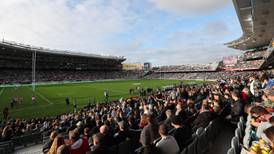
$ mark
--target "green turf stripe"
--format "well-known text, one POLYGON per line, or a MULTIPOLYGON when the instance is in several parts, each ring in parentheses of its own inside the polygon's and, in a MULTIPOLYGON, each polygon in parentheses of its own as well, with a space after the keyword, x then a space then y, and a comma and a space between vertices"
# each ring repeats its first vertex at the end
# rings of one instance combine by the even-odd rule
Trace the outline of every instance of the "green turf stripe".
POLYGON ((3 87, 0 92, 0 96, 3 94, 5 87, 3 87))

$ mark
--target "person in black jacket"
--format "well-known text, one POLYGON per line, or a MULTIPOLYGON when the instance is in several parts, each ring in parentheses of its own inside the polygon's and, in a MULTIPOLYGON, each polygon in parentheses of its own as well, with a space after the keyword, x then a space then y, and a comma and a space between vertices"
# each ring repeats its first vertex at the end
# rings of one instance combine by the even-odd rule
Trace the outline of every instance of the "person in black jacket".
POLYGON ((204 128, 211 122, 209 121, 212 121, 216 116, 214 112, 209 111, 209 105, 207 100, 205 100, 207 99, 203 100, 202 106, 200 112, 197 117, 194 121, 192 125, 192 130, 193 132, 197 130, 197 129, 201 127, 204 128))
POLYGON ((230 120, 231 121, 229 122, 236 123, 239 121, 240 116, 242 116, 244 111, 244 109, 242 101, 240 98, 240 96, 239 92, 236 91, 232 91, 231 94, 231 98, 232 96, 233 102, 231 104, 231 114, 226 117, 226 119, 230 120))
POLYGON ((192 134, 190 126, 185 124, 184 126, 182 123, 181 117, 177 116, 174 116, 171 120, 171 124, 175 129, 172 134, 172 136, 174 136, 176 140, 178 145, 179 145, 180 150, 183 150, 188 144, 191 139, 192 136, 190 135, 192 134))
POLYGON ((91 149, 91 154, 110 154, 112 153, 110 149, 109 149, 107 145, 104 144, 104 136, 100 133, 98 133, 94 135, 93 138, 93 142, 94 146, 91 149))

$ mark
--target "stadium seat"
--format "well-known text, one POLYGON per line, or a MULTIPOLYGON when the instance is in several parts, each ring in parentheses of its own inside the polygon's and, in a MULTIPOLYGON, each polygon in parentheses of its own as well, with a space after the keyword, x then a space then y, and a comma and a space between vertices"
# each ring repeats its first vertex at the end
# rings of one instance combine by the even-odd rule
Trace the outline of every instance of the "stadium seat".
POLYGON ((238 137, 239 140, 243 139, 242 138, 242 133, 240 129, 238 127, 235 131, 235 136, 238 137))
POLYGON ((241 133, 244 131, 244 126, 242 122, 241 124, 240 120, 237 124, 237 128, 239 128, 241 133))
POLYGON ((7 153, 5 148, 0 148, 0 153, 3 154, 7 153))
POLYGON ((240 150, 239 145, 239 141, 238 137, 234 136, 231 141, 231 146, 234 150, 235 154, 238 154, 240 150))
POLYGON ((197 153, 200 154, 205 153, 208 148, 210 140, 207 138, 207 134, 206 131, 203 131, 198 137, 197 149, 197 153))
POLYGON ((4 146, 8 148, 8 152, 11 153, 14 151, 14 145, 12 141, 7 141, 3 142, 0 142, 0 146, 3 146, 4 148, 4 146))
POLYGON ((201 127, 196 130, 196 135, 200 136, 204 131, 204 128, 201 127))
POLYGON ((199 138, 195 137, 192 142, 188 145, 187 150, 187 154, 198 154, 197 151, 197 147, 198 139, 199 138))
POLYGON ((15 147, 19 147, 23 146, 26 147, 27 146, 27 142, 24 140, 25 136, 20 136, 12 138, 12 142, 13 142, 15 147))
POLYGON ((214 125, 216 124, 212 121, 213 122, 209 122, 211 123, 205 128, 206 136, 207 140, 208 138, 209 144, 208 142, 209 148, 209 149, 211 148, 215 140, 216 135, 218 131, 214 125))
POLYGON ((239 121, 244 127, 245 123, 244 118, 242 115, 239 120, 239 121))
POLYGON ((118 145, 114 145, 110 147, 110 149, 112 153, 113 154, 117 154, 118 152, 118 145))
POLYGON ((179 153, 182 154, 187 154, 187 148, 185 148, 179 153))
MULTIPOLYGON (((9 150, 9 146, 5 144, 2 145, 0 145, 0 149, 1 149, 1 151, 5 152, 3 154, 8 154, 8 153, 11 153, 11 151, 9 150)), ((2 153, 1 154, 2 154, 2 153)))
POLYGON ((227 152, 227 154, 236 154, 235 151, 235 149, 231 147, 227 152))
POLYGON ((130 140, 129 140, 119 143, 118 148, 118 154, 127 154, 131 153, 131 148, 130 150, 131 144, 130 140))

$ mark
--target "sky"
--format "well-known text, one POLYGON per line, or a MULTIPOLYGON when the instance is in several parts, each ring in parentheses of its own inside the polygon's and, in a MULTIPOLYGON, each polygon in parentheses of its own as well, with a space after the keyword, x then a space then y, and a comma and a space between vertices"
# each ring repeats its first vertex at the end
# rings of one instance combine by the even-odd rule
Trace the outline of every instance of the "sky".
POLYGON ((0 7, 0 38, 10 41, 42 47, 103 55, 123 56, 127 58, 127 63, 140 62, 151 62, 153 66, 188 64, 204 64, 221 60, 223 56, 240 54, 240 51, 228 48, 223 44, 238 38, 243 34, 233 5, 231 0, 1 0, 0 7))

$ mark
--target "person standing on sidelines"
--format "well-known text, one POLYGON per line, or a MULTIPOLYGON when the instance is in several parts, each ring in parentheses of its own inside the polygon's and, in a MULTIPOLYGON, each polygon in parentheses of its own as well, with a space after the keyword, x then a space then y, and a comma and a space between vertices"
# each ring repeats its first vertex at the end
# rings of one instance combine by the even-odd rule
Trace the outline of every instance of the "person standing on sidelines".
POLYGON ((4 121, 7 121, 9 116, 9 108, 7 107, 6 106, 3 110, 3 115, 4 121))
POLYGON ((74 104, 74 113, 78 112, 77 111, 77 99, 75 97, 74 104))
POLYGON ((66 105, 69 106, 70 105, 70 101, 69 97, 66 97, 66 101, 65 99, 66 103, 66 105))
POLYGON ((108 103, 109 95, 109 91, 108 90, 104 90, 104 92, 105 102, 108 103))

